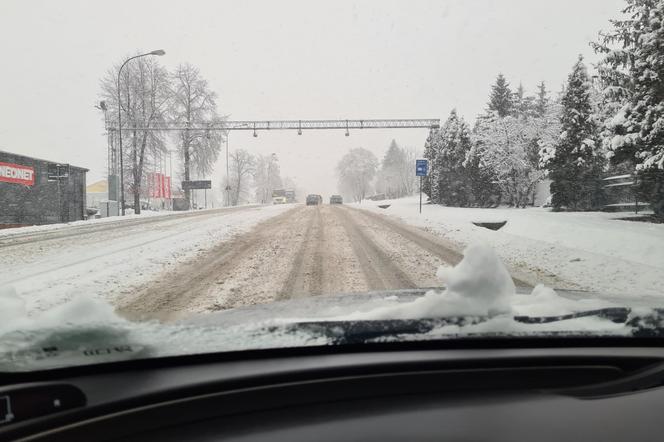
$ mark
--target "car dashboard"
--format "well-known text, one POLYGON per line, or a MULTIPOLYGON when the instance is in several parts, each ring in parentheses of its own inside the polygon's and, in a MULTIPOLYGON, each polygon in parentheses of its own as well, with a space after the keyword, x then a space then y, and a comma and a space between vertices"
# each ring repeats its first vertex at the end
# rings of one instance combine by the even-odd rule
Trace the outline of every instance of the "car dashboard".
POLYGON ((4 374, 0 394, 0 440, 215 441, 306 441, 377 440, 385 441, 464 440, 485 441, 548 440, 660 440, 661 406, 664 402, 664 349, 651 344, 641 346, 607 345, 530 346, 526 343, 519 348, 504 348, 488 345, 471 348, 410 348, 406 346, 363 346, 338 349, 322 348, 184 357, 96 365, 30 373, 4 374), (2 412, 9 409, 11 418, 3 420, 2 412))

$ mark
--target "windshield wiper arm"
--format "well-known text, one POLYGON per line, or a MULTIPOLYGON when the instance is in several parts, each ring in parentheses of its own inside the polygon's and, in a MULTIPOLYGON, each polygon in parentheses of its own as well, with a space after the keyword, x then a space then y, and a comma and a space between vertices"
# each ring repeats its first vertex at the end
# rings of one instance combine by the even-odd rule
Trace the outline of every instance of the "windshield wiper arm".
POLYGON ((513 319, 518 322, 530 324, 536 324, 558 322, 560 321, 593 316, 609 320, 616 323, 625 323, 627 320, 631 312, 631 308, 619 307, 615 307, 611 308, 606 308, 576 312, 564 315, 548 316, 514 316, 513 319))
MULTIPOLYGON (((437 328, 448 326, 455 326, 462 327, 484 322, 492 318, 488 316, 454 316, 439 318, 366 320, 356 321, 328 321, 300 322, 287 325, 287 330, 300 331, 316 336, 323 336, 331 340, 335 344, 347 344, 362 343, 383 338, 396 338, 401 335, 415 335, 426 334, 437 328)), ((576 312, 564 315, 550 316, 531 316, 519 315, 511 317, 514 321, 526 324, 543 324, 588 317, 595 317, 608 320, 616 324, 624 323, 626 328, 631 328, 631 334, 635 337, 664 337, 664 309, 653 309, 651 314, 640 316, 633 316, 631 308, 623 307, 612 307, 576 312)), ((585 330, 578 333, 585 335, 592 334, 585 330)), ((506 335, 502 332, 496 332, 497 335, 506 335)), ((548 332, 552 334, 559 334, 563 332, 548 332)), ((494 334, 489 331, 482 335, 494 334)), ((575 333, 572 328, 568 333, 575 333)))

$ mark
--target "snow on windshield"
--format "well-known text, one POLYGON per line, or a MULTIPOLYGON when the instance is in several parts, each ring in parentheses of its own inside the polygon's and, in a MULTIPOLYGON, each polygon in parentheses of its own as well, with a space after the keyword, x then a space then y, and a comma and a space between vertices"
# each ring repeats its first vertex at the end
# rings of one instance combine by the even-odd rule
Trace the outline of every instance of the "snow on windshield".
POLYGON ((617 306, 598 299, 578 300, 561 297, 554 290, 540 285, 529 294, 517 294, 511 276, 492 248, 479 242, 468 247, 461 262, 453 268, 441 267, 437 273, 446 287, 429 291, 412 301, 400 302, 398 296, 388 296, 365 305, 360 296, 353 305, 358 309, 339 316, 338 307, 318 309, 317 315, 305 318, 288 315, 252 323, 225 325, 223 317, 214 325, 202 326, 191 324, 164 324, 157 322, 133 322, 119 316, 108 302, 85 294, 52 309, 30 315, 22 298, 11 288, 0 291, 0 354, 5 355, 5 369, 15 369, 42 364, 46 367, 62 364, 102 362, 129 358, 295 346, 324 345, 331 343, 326 337, 277 327, 304 321, 344 321, 465 317, 485 317, 484 321, 463 326, 451 325, 435 329, 427 337, 476 333, 499 333, 540 332, 554 330, 575 333, 589 331, 626 335, 630 330, 623 325, 591 317, 561 321, 550 325, 530 324, 526 325, 513 321, 513 315, 559 315, 581 310, 617 306), (58 350, 57 355, 44 353, 44 348, 67 348, 65 352, 58 350))

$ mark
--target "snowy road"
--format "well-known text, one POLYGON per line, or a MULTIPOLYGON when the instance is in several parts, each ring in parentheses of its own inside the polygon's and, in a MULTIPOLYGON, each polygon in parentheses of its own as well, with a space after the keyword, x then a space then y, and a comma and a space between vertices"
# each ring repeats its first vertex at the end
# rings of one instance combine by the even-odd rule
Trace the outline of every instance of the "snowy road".
POLYGON ((218 310, 284 299, 320 294, 362 292, 369 290, 440 286, 435 274, 441 264, 453 265, 462 258, 454 247, 443 239, 424 231, 378 215, 348 207, 323 205, 325 206, 300 206, 265 221, 247 233, 221 244, 156 281, 152 281, 131 295, 121 297, 117 302, 120 311, 127 316, 135 318, 156 317, 162 319, 174 319, 193 313, 218 310))
POLYGON ((234 208, 83 224, 55 226, 46 229, 20 230, 0 235, 0 286, 6 289, 10 287, 26 302, 28 311, 43 310, 62 303, 79 294, 98 296, 110 302, 125 316, 135 318, 177 319, 187 315, 277 300, 322 294, 439 286, 435 273, 440 265, 454 265, 461 260, 459 248, 442 237, 382 215, 345 206, 321 206, 285 205, 234 208))

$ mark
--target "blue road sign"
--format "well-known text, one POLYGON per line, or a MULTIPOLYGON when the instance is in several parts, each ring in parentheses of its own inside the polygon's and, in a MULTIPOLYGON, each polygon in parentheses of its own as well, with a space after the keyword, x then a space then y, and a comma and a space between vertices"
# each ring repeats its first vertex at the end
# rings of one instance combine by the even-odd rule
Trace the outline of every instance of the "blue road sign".
POLYGON ((416 176, 427 176, 428 174, 428 160, 424 159, 416 159, 416 176))

